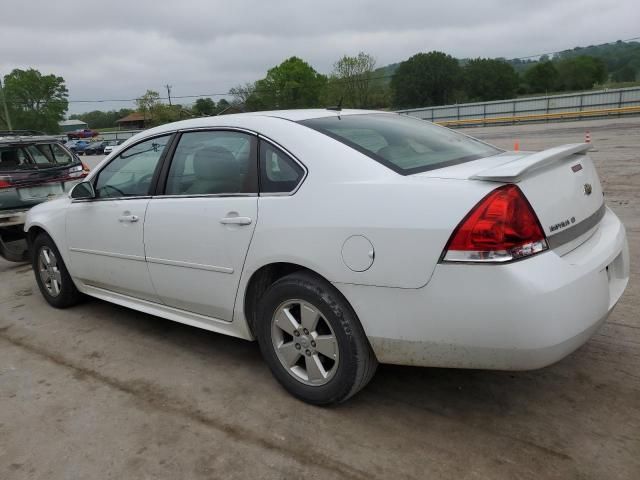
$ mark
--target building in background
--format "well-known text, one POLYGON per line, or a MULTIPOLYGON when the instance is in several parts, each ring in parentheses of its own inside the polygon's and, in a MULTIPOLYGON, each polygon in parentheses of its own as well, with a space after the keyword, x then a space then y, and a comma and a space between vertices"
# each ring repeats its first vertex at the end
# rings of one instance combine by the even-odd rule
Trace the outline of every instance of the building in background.
POLYGON ((66 120, 59 122, 59 125, 62 133, 66 133, 71 132, 76 130, 85 129, 89 128, 88 124, 78 119, 71 120, 66 120))
POLYGON ((145 127, 145 119, 144 115, 138 112, 134 112, 118 120, 117 121, 118 127, 123 130, 144 129, 145 127))

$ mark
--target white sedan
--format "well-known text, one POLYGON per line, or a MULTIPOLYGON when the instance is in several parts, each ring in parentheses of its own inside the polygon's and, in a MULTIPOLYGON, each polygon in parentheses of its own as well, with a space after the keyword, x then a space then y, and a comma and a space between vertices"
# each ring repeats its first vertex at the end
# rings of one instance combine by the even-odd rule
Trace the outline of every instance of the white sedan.
POLYGON ((508 152, 453 131, 411 117, 371 111, 299 110, 243 114, 196 119, 161 126, 138 134, 105 159, 68 197, 33 207, 26 222, 36 280, 45 299, 56 308, 74 306, 84 294, 189 325, 257 342, 276 379, 294 396, 317 405, 344 401, 364 387, 374 374, 378 362, 408 365, 515 370, 539 368, 560 360, 588 340, 604 322, 625 289, 630 271, 624 225, 605 205, 598 176, 584 144, 565 145, 536 153, 508 152))

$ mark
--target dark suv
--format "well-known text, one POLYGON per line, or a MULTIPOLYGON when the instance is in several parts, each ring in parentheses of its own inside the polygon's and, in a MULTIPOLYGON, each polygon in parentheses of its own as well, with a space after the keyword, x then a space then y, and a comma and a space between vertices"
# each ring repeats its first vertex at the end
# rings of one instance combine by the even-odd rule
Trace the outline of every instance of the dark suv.
POLYGON ((24 239, 23 226, 26 213, 32 206, 64 194, 87 175, 88 171, 77 156, 70 151, 57 138, 33 131, 0 131, 0 256, 11 261, 22 261, 28 259, 28 253, 24 239))

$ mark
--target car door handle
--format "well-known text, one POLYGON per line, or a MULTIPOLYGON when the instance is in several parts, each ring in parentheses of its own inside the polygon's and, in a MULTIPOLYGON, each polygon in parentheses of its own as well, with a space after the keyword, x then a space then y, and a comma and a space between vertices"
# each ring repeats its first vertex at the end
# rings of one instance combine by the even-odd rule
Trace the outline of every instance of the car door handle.
POLYGON ((139 219, 140 218, 136 215, 124 215, 119 217, 119 221, 122 222, 128 222, 133 223, 138 221, 139 219))
POLYGON ((226 217, 221 219, 220 222, 221 224, 234 225, 249 225, 252 223, 252 219, 248 217, 234 216, 236 217, 226 217))

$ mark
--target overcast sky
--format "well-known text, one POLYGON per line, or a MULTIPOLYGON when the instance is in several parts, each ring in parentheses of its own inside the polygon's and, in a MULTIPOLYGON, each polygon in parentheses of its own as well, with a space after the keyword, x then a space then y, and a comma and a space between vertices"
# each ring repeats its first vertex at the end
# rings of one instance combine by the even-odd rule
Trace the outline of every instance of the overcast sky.
MULTIPOLYGON (((98 2, 75 0, 24 0, 0 7, 0 74, 4 75, 14 68, 32 68, 63 76, 69 89, 69 100, 135 98, 151 88, 163 93, 163 84, 172 84, 172 95, 195 95, 225 92, 234 85, 262 78, 267 69, 296 54, 322 73, 330 73, 334 61, 344 54, 371 53, 379 66, 400 61, 420 51, 441 50, 457 57, 519 57, 640 36, 640 5, 637 0, 604 1, 600 0, 459 0, 440 1, 414 0, 373 1, 326 0, 319 1, 237 0, 230 1, 198 0, 165 1, 137 0, 98 2)), ((70 103, 70 113, 92 110, 129 107, 131 103, 70 103)))

